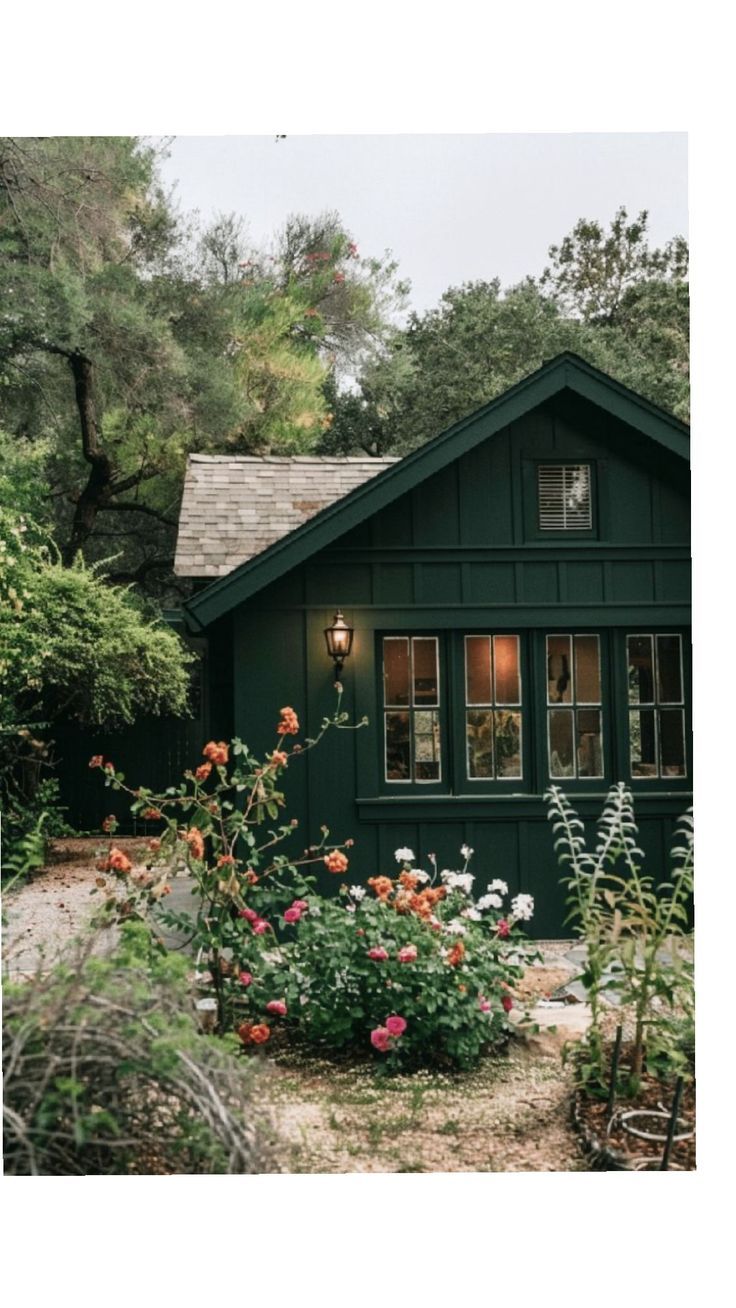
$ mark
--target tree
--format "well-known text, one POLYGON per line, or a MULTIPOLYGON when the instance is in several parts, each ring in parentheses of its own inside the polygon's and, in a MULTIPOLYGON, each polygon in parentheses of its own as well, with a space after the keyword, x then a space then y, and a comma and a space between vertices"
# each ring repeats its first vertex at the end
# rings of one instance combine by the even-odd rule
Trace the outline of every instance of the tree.
POLYGON ((504 291, 498 279, 468 283, 445 292, 437 308, 420 315, 412 314, 404 331, 398 331, 382 354, 369 361, 359 377, 359 394, 337 393, 332 399, 334 419, 319 448, 326 453, 406 453, 481 406, 561 351, 571 350, 685 421, 689 406, 687 245, 679 236, 661 250, 648 249, 646 213, 630 224, 621 208, 606 235, 598 224, 581 220, 561 245, 550 249, 552 264, 538 281, 530 278, 504 291))
POLYGON ((622 206, 616 212, 607 233, 598 221, 581 219, 559 245, 552 245, 548 252, 551 264, 542 275, 539 285, 550 294, 565 315, 585 322, 611 326, 626 326, 636 295, 630 296, 645 284, 685 283, 688 275, 688 246, 683 237, 677 236, 660 249, 651 249, 648 244, 648 211, 641 211, 636 219, 629 222, 626 208, 622 206))

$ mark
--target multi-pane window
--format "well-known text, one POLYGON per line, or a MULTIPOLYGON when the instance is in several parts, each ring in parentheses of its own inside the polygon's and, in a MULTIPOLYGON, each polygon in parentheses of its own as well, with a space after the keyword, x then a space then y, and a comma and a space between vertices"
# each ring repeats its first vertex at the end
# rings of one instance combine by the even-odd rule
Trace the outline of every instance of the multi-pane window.
POLYGON ((674 634, 645 634, 627 636, 629 731, 631 774, 634 778, 682 777, 686 775, 684 701, 681 636, 674 634))
POLYGON ((486 780, 517 779, 522 777, 522 702, 519 637, 515 635, 470 635, 465 637, 465 732, 467 756, 467 773, 470 780, 486 780))
POLYGON ((593 524, 592 517, 591 468, 588 464, 550 464, 538 466, 537 473, 538 507, 538 525, 540 530, 557 532, 590 530, 593 524))
POLYGON ((599 778, 603 776, 601 709, 601 661, 599 636, 591 634, 547 635, 546 642, 547 695, 547 737, 549 776, 553 778, 599 778))
POLYGON ((439 654, 437 637, 419 637, 393 636, 383 638, 384 729, 385 735, 385 773, 387 781, 420 782, 438 782, 441 778, 440 701, 439 654))

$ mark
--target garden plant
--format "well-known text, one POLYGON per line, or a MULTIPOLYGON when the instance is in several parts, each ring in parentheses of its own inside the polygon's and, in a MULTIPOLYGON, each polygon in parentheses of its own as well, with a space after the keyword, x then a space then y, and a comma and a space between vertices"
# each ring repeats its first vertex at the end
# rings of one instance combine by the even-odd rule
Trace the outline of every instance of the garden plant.
POLYGON ((216 999, 216 1029, 222 1034, 236 1030, 244 1050, 265 1044, 279 1027, 325 1049, 374 1050, 390 1070, 428 1062, 460 1067, 470 1065, 507 1032, 512 983, 523 971, 521 924, 532 916, 533 902, 527 894, 510 898, 506 883, 496 878, 476 901, 471 894, 474 878, 468 867, 473 851, 463 846, 461 870, 439 870, 432 855, 430 872, 416 867, 412 850, 397 849, 395 874, 370 877, 367 887, 341 884, 337 896, 318 893, 315 869, 343 878, 348 874, 351 839, 333 844, 323 826, 320 841, 295 857, 282 851, 286 842, 294 839, 296 822, 284 819, 283 775, 299 755, 316 746, 329 729, 352 729, 340 707, 340 691, 334 716, 323 720, 317 737, 287 745, 301 730, 293 708, 282 708, 274 747, 261 761, 240 741, 210 741, 203 749, 204 761, 163 794, 130 788, 112 763, 97 755, 90 764, 103 773, 106 785, 131 794, 133 813, 161 827, 148 844, 146 867, 137 870, 114 842, 115 819, 104 823, 112 839, 98 861, 99 889, 106 892, 104 913, 123 919, 138 917, 174 928, 197 960, 199 987, 216 999), (186 870, 194 881, 194 912, 169 912, 165 903, 174 873, 186 870), (110 889, 110 874, 121 884, 110 889))
POLYGON ((670 881, 658 883, 642 872, 642 858, 631 790, 622 782, 611 788, 597 825, 597 840, 594 852, 587 850, 583 823, 559 787, 547 790, 548 816, 552 822, 558 859, 566 874, 570 920, 586 945, 586 962, 582 977, 591 1009, 591 1025, 576 1057, 582 1082, 589 1091, 606 1093, 608 1073, 604 1052, 603 1003, 607 991, 616 991, 624 1011, 632 1013, 633 1023, 627 1090, 636 1095, 645 1067, 661 1076, 690 1075, 694 1000, 693 967, 682 944, 689 931, 689 911, 693 889, 693 830, 692 809, 683 814, 671 854, 673 868, 670 881))

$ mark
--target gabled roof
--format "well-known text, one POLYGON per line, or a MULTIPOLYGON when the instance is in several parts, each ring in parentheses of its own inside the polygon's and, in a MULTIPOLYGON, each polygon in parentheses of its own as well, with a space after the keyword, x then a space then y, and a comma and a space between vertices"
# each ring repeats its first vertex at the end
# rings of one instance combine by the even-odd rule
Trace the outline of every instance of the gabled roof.
POLYGON ((397 461, 393 458, 253 457, 194 455, 189 456, 180 513, 174 570, 177 575, 195 578, 220 578, 285 537, 318 513, 397 461))
POLYGON ((195 626, 203 628, 413 488, 418 483, 435 474, 497 432, 566 389, 577 394, 686 462, 689 458, 689 427, 572 353, 562 353, 481 408, 360 485, 251 558, 192 597, 184 606, 195 626))

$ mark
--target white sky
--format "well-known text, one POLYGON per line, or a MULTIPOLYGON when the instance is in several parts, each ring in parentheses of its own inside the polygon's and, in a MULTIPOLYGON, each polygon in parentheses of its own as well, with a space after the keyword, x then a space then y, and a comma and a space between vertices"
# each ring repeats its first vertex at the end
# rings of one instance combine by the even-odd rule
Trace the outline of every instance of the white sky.
POLYGON ((198 209, 204 217, 233 210, 247 218, 251 238, 258 244, 269 239, 291 212, 315 213, 336 208, 365 255, 377 255, 390 248, 399 261, 399 273, 412 282, 411 306, 421 311, 434 305, 447 286, 498 275, 505 286, 543 270, 549 245, 561 239, 581 216, 608 223, 621 203, 631 215, 649 209, 651 239, 657 246, 676 234, 687 234, 687 137, 685 133, 557 133, 478 135, 289 136, 277 144, 273 136, 178 137, 163 170, 184 210, 198 209))

